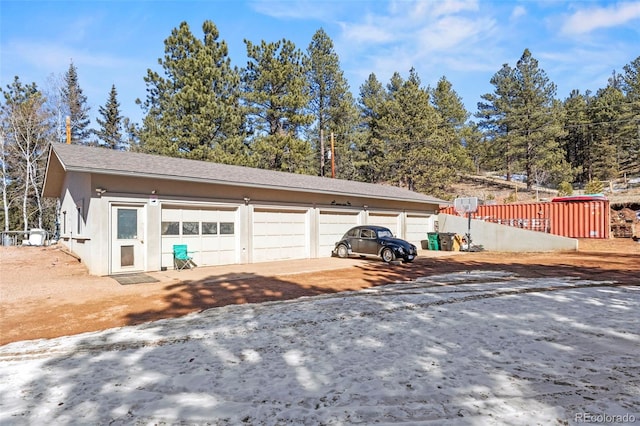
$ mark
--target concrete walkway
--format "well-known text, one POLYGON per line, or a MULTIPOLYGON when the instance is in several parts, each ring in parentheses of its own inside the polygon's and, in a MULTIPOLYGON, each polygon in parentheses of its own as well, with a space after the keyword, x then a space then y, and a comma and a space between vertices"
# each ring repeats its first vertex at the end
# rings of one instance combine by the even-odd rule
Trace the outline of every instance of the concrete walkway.
MULTIPOLYGON (((217 266, 196 267, 192 269, 186 269, 179 271, 171 269, 166 271, 151 272, 145 273, 161 282, 182 281, 201 281, 206 279, 207 282, 226 281, 235 280, 258 276, 271 277, 343 269, 372 262, 381 264, 381 260, 373 257, 369 258, 354 257, 346 259, 334 257, 311 259, 301 259, 245 264, 237 264, 217 266)), ((462 255, 466 253, 457 251, 440 251, 418 250, 418 259, 462 255)))

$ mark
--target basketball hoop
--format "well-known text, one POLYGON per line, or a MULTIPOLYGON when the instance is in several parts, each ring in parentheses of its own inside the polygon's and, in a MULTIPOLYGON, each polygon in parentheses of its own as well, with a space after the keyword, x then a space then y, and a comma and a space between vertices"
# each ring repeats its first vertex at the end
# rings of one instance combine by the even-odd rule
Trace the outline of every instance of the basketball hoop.
POLYGON ((456 198, 454 201, 454 208, 457 213, 461 215, 467 215, 468 219, 468 231, 466 235, 467 251, 471 251, 471 213, 477 212, 478 204, 478 197, 468 197, 466 198, 456 198))
POLYGON ((459 214, 463 214, 472 213, 476 212, 478 207, 478 197, 468 197, 466 198, 456 198, 454 201, 454 207, 455 211, 459 214))

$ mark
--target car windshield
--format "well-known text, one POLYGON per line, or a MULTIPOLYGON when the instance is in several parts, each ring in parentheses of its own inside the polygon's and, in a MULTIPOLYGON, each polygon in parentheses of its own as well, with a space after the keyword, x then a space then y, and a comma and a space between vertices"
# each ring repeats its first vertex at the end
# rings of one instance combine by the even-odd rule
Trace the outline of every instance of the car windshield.
POLYGON ((389 238, 393 237, 393 235, 390 230, 386 230, 380 230, 377 232, 378 236, 378 238, 389 238))

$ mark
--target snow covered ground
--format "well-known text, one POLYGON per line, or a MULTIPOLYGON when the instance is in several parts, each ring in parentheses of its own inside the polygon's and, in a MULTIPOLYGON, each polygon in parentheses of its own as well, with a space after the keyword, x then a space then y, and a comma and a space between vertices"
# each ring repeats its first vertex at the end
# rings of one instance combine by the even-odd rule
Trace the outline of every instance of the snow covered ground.
POLYGON ((49 340, 18 342, 0 347, 0 425, 133 424, 389 424, 402 422, 441 425, 532 425, 597 423, 610 424, 640 423, 640 288, 568 279, 524 279, 505 273, 474 272, 427 277, 414 283, 393 285, 361 291, 263 304, 228 306, 176 319, 49 340))

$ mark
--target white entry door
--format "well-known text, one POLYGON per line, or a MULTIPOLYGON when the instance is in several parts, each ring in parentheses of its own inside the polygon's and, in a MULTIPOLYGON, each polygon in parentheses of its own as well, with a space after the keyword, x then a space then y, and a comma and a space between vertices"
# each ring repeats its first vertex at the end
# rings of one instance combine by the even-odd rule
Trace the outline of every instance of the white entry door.
POLYGON ((111 273, 135 272, 144 270, 144 229, 143 220, 144 208, 139 206, 112 206, 111 213, 111 273))

